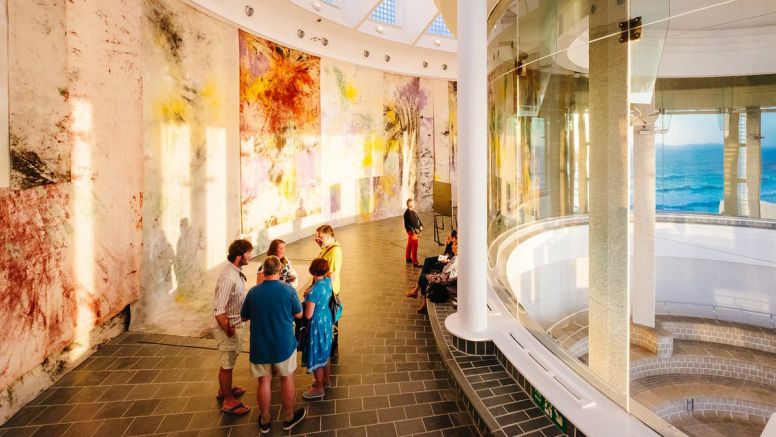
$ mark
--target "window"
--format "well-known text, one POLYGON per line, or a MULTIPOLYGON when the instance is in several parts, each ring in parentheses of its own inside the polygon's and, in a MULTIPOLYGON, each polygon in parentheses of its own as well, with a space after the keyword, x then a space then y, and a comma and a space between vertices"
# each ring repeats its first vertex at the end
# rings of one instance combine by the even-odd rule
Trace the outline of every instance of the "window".
POLYGON ((373 11, 369 18, 372 20, 389 24, 396 24, 396 0, 383 0, 373 11))
POLYGON ((427 33, 430 34, 443 36, 451 38, 453 37, 452 33, 450 32, 441 14, 436 16, 436 17, 427 30, 427 33))

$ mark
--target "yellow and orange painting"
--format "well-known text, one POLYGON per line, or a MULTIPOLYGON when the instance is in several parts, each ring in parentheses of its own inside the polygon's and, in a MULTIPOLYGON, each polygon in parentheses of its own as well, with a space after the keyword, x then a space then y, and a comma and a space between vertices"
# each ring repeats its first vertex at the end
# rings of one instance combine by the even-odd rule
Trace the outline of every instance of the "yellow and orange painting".
POLYGON ((247 33, 240 31, 239 42, 241 181, 242 231, 246 233, 270 227, 319 213, 321 209, 320 140, 320 58, 276 44, 247 33))

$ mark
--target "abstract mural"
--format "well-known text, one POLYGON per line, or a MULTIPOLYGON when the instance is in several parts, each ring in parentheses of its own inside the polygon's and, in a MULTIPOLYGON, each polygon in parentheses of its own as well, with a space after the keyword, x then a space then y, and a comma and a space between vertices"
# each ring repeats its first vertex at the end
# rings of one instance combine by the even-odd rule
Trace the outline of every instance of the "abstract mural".
POLYGON ((239 190, 238 90, 236 80, 238 72, 237 28, 212 18, 177 0, 145 0, 144 5, 143 31, 144 69, 144 201, 143 210, 144 262, 141 299, 134 307, 133 328, 189 335, 199 335, 207 331, 211 323, 212 290, 220 267, 225 261, 229 239, 239 235, 239 190))
POLYGON ((375 210, 372 218, 384 218, 399 215, 405 208, 405 200, 415 195, 418 181, 418 169, 419 141, 421 118, 421 112, 428 101, 428 95, 420 88, 420 78, 385 73, 383 84, 384 97, 383 108, 383 118, 386 141, 379 157, 382 163, 382 172, 379 178, 375 179, 375 210))
POLYGON ((449 129, 448 133, 449 137, 449 177, 452 187, 452 201, 454 206, 457 206, 457 180, 457 158, 458 154, 457 133, 457 82, 453 81, 448 81, 448 121, 449 129))
POLYGON ((12 189, 0 189, 0 285, 0 306, 4 328, 0 336, 0 418, 30 399, 41 389, 83 358, 94 345, 90 336, 95 327, 100 326, 139 297, 142 244, 141 221, 142 187, 142 125, 140 54, 140 12, 132 1, 27 2, 15 0, 9 3, 11 26, 31 39, 20 46, 18 40, 12 43, 14 83, 10 95, 12 109, 11 128, 16 153, 25 150, 37 173, 19 171, 18 164, 13 170, 12 189), (19 382, 31 374, 41 377, 30 384, 19 382), (35 41, 23 29, 30 29, 39 41, 35 41), (48 39, 58 35, 64 39, 55 43, 48 39))
POLYGON ((65 15, 66 1, 30 2, 26 0, 10 0, 8 4, 9 25, 8 34, 9 79, 10 185, 12 189, 25 189, 37 186, 69 181, 71 168, 70 112, 67 101, 70 93, 68 84, 67 65, 68 48, 65 15))
POLYGON ((415 208, 423 211, 433 209, 433 187, 435 164, 434 157, 435 112, 434 87, 435 79, 421 78, 419 83, 421 102, 419 109, 419 125, 417 158, 417 179, 413 195, 415 202, 415 208))
POLYGON ((267 228, 321 212, 320 141, 320 58, 294 50, 240 31, 239 36, 240 119, 242 231, 246 233, 267 228))
POLYGON ((342 201, 340 217, 354 217, 358 220, 371 220, 371 212, 363 212, 358 208, 360 193, 358 178, 369 178, 382 172, 381 160, 375 159, 384 147, 384 138, 382 116, 383 97, 382 88, 383 72, 323 58, 321 64, 322 138, 322 178, 328 184, 338 184, 342 201))

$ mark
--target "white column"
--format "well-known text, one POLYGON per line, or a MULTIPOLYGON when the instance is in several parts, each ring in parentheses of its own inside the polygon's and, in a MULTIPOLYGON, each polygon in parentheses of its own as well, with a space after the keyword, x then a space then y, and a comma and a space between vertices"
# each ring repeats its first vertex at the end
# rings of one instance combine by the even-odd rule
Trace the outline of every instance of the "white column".
POLYGON ((458 337, 470 340, 483 339, 482 334, 487 328, 487 126, 487 2, 483 0, 458 0, 457 6, 458 26, 458 142, 459 146, 458 175, 459 274, 458 281, 458 312, 447 318, 446 325, 449 331, 458 337))

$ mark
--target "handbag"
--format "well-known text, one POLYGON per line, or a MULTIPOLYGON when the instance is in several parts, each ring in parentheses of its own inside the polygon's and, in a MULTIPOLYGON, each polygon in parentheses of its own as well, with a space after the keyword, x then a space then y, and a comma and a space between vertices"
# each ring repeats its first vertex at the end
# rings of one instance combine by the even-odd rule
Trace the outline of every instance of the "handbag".
POLYGON ((445 272, 438 273, 432 273, 425 275, 429 285, 438 284, 446 284, 449 280, 449 274, 445 272))
POLYGON ((341 316, 343 307, 339 296, 332 293, 331 297, 330 297, 328 305, 329 305, 329 309, 332 315, 332 319, 333 323, 337 323, 341 316))
POLYGON ((309 341, 309 326, 310 320, 303 316, 299 319, 296 319, 295 326, 295 333, 294 333, 297 343, 297 350, 302 351, 307 345, 309 341))

